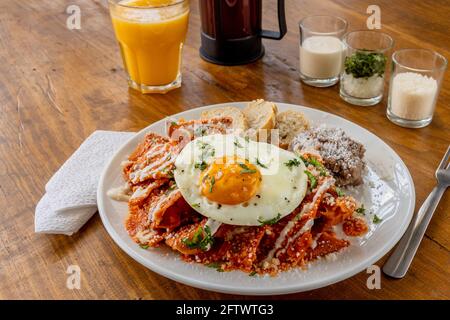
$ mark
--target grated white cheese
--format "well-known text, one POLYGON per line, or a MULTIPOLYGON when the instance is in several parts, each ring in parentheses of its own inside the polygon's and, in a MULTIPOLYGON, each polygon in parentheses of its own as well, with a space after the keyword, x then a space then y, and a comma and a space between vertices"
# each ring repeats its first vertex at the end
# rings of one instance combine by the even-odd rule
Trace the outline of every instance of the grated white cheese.
POLYGON ((409 120, 422 120, 431 117, 433 114, 436 95, 438 87, 436 80, 431 77, 425 76, 421 74, 413 72, 398 73, 392 80, 391 94, 390 109, 393 114, 401 118, 409 120))
POLYGON ((378 73, 367 78, 356 78, 351 74, 344 73, 341 80, 344 91, 349 95, 353 97, 366 99, 375 97, 383 93, 384 85, 384 76, 379 77, 378 73))

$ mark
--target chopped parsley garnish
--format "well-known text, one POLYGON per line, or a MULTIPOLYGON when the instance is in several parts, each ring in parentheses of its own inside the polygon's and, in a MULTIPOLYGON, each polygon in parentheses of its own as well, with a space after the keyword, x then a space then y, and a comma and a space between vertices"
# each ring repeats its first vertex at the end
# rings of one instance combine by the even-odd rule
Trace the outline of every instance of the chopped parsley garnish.
POLYGON ((213 187, 215 183, 215 177, 213 177, 215 176, 211 177, 210 182, 210 188, 209 192, 212 193, 213 187))
POLYGON ((148 249, 149 247, 149 245, 146 245, 140 244, 140 247, 143 249, 148 249))
POLYGON ((170 191, 175 190, 177 186, 175 182, 167 189, 170 191))
POLYGON ((383 219, 379 218, 376 214, 373 216, 373 223, 377 224, 381 222, 383 219))
POLYGON ((200 169, 202 172, 205 168, 206 170, 207 164, 203 159, 202 162, 198 163, 195 164, 195 168, 198 169, 200 169))
POLYGON ((198 127, 194 130, 194 136, 197 137, 204 136, 206 132, 206 129, 200 126, 198 127))
POLYGON ((267 169, 268 168, 267 165, 264 164, 260 162, 260 161, 257 157, 256 161, 257 165, 258 165, 262 167, 267 169))
POLYGON ((290 169, 295 166, 296 167, 298 167, 300 164, 300 160, 296 159, 298 158, 293 158, 295 159, 292 159, 287 162, 285 162, 285 165, 290 169))
POLYGON ((172 120, 171 125, 174 126, 178 125, 177 122, 173 121, 172 120))
POLYGON ((213 157, 215 154, 215 150, 210 144, 200 141, 198 141, 199 146, 202 151, 202 153, 200 158, 201 162, 195 164, 195 168, 203 171, 207 166, 207 164, 204 160, 208 157, 213 157))
POLYGON ((252 169, 250 169, 247 165, 243 163, 239 163, 239 166, 244 169, 239 172, 242 174, 247 174, 245 173, 251 174, 256 173, 256 170, 252 169))
POLYGON ((304 171, 304 172, 308 177, 310 184, 310 190, 312 191, 317 185, 317 180, 313 174, 307 170, 304 171))
POLYGON ((385 55, 381 53, 370 52, 366 51, 357 51, 350 56, 345 58, 345 62, 344 65, 346 74, 352 74, 354 78, 368 78, 374 75, 383 76, 385 69, 387 59, 385 55))
POLYGON ((207 156, 214 156, 215 152, 215 150, 210 144, 200 141, 198 143, 200 147, 203 151, 202 152, 202 159, 207 156))
POLYGON ((338 196, 341 197, 345 196, 345 193, 338 187, 335 188, 335 189, 338 196))
POLYGON ((218 262, 213 262, 211 263, 210 263, 206 265, 207 267, 216 269, 216 271, 221 272, 225 271, 222 268, 222 263, 218 262))
POLYGON ((238 140, 235 140, 234 143, 235 146, 239 148, 243 148, 243 147, 239 142, 238 140))
POLYGON ((275 217, 271 219, 267 220, 261 220, 259 217, 258 221, 260 224, 260 226, 271 225, 275 224, 281 219, 281 215, 279 212, 278 215, 275 217))
POLYGON ((308 159, 307 159, 302 156, 300 156, 301 160, 304 162, 305 166, 311 165, 318 169, 319 169, 320 175, 321 176, 326 176, 327 174, 327 172, 325 168, 322 163, 317 160, 316 158, 312 157, 311 157, 308 159))
POLYGON ((252 277, 258 274, 257 273, 256 271, 253 271, 249 273, 249 276, 252 277))
POLYGON ((187 238, 182 239, 183 244, 189 248, 193 249, 196 248, 200 249, 204 251, 208 250, 213 243, 214 243, 214 239, 211 233, 209 226, 204 226, 203 229, 200 225, 193 235, 191 239, 187 238))
POLYGON ((361 206, 362 207, 357 208, 356 211, 357 213, 361 215, 365 215, 366 208, 365 210, 364 205, 363 203, 361 206))
POLYGON ((200 203, 195 203, 190 205, 194 208, 200 208, 200 203))
POLYGON ((202 141, 198 141, 198 143, 201 149, 206 149, 207 147, 211 147, 211 145, 207 143, 202 141))
POLYGON ((247 143, 248 143, 250 139, 249 136, 247 136, 244 138, 247 143))

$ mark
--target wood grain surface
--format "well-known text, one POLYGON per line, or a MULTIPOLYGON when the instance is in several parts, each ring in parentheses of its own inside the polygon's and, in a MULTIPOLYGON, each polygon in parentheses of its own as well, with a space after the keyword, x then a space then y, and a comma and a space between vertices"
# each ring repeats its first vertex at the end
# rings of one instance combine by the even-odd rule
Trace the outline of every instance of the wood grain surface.
MULTIPOLYGON (((349 30, 366 28, 366 6, 376 3, 381 7, 382 28, 396 40, 395 48, 415 47, 430 48, 450 58, 450 0, 398 1, 349 0, 287 1, 288 33, 282 41, 265 41, 266 55, 260 61, 246 66, 224 67, 206 63, 198 56, 200 21, 197 2, 192 0, 189 30, 183 56, 183 87, 164 95, 143 95, 126 87, 126 77, 113 32, 106 1, 82 0, 42 0, 14 1, 0 0, 0 299, 225 299, 246 299, 251 297, 227 295, 200 290, 174 282, 152 272, 133 260, 111 240, 97 214, 74 237, 34 234, 34 208, 44 191, 45 183, 87 136, 97 129, 135 131, 169 115, 203 105, 259 98, 308 106, 344 117, 366 128, 380 137, 398 153, 411 171, 417 194, 416 206, 420 206, 435 184, 434 171, 450 142, 450 72, 446 72, 433 123, 424 129, 406 129, 393 125, 385 116, 386 100, 374 107, 354 107, 339 99, 338 86, 322 89, 302 85, 298 73, 299 20, 306 15, 326 13, 343 17, 349 21, 349 30), (67 30, 66 25, 68 4, 77 4, 81 9, 81 30, 67 30), (81 290, 68 290, 66 284, 68 265, 79 265, 81 269, 81 290)), ((369 290, 366 286, 367 274, 363 272, 345 281, 314 291, 282 296, 286 299, 426 299, 450 299, 450 195, 447 191, 439 206, 407 276, 399 281, 382 276, 381 290, 369 290)), ((264 1, 264 28, 276 28, 275 1, 264 1)), ((376 264, 382 266, 386 256, 376 264)))

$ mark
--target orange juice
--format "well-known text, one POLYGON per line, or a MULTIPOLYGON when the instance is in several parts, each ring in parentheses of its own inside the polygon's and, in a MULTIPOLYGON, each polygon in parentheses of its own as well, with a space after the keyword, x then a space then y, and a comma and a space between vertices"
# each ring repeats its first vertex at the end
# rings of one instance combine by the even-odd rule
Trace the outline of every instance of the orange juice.
POLYGON ((188 24, 189 6, 188 1, 152 0, 122 0, 111 6, 111 16, 116 36, 119 43, 125 67, 128 73, 130 85, 143 92, 165 92, 175 87, 179 87, 181 83, 180 72, 182 46, 185 40, 188 24))

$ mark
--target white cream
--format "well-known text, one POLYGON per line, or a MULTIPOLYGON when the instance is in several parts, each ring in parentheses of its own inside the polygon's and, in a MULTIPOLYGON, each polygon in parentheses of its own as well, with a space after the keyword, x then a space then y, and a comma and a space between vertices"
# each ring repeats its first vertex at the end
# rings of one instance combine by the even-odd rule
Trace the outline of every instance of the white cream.
POLYGON ((311 36, 303 41, 300 47, 300 72, 304 75, 312 78, 325 79, 335 77, 339 75, 343 67, 344 52, 344 47, 342 42, 339 38, 331 36, 311 36))
POLYGON ((167 168, 174 163, 175 159, 171 158, 171 153, 168 153, 168 154, 157 161, 150 164, 146 166, 142 169, 137 170, 131 173, 130 174, 131 182, 136 183, 144 181, 150 177, 153 177, 156 173, 160 172, 164 169, 167 168))
MULTIPOLYGON (((305 214, 312 210, 315 204, 322 195, 324 193, 333 185, 335 181, 333 178, 328 178, 330 179, 325 180, 319 188, 314 196, 312 201, 305 205, 302 210, 296 217, 297 220, 301 218, 305 214)), ((295 221, 291 220, 286 225, 281 232, 275 243, 274 247, 270 251, 267 256, 262 262, 263 265, 269 263, 274 257, 276 251, 280 249, 283 244, 285 240, 287 235, 290 231, 295 225, 295 221)), ((312 218, 305 223, 305 226, 295 235, 293 239, 288 239, 288 243, 303 233, 310 230, 314 223, 312 218)))
POLYGON ((127 183, 123 185, 115 188, 111 188, 111 189, 107 191, 107 196, 114 200, 124 202, 128 202, 130 198, 131 189, 127 183))

